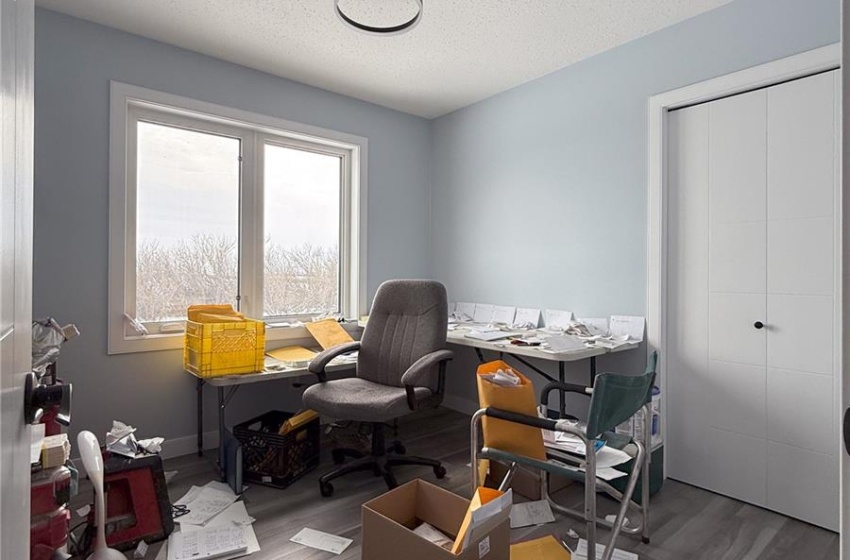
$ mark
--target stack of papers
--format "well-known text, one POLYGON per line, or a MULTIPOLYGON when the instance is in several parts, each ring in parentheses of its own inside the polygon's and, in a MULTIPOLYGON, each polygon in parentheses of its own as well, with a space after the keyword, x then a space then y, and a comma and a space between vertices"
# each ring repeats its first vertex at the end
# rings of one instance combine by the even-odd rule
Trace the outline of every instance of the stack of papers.
POLYGON ((495 373, 489 374, 481 374, 480 377, 494 384, 505 387, 515 387, 521 384, 521 379, 509 368, 506 370, 498 369, 495 373))
MULTIPOLYGON (((587 557, 587 548, 588 544, 585 539, 580 539, 576 548, 572 556, 573 560, 586 559, 587 557)), ((615 548, 612 556, 612 560, 638 560, 639 556, 635 553, 625 551, 615 548)), ((604 553, 606 547, 598 543, 595 548, 595 554, 596 558, 601 558, 604 553)))
POLYGON ((491 341, 503 339, 512 336, 510 332, 503 331, 496 329, 476 329, 465 335, 468 338, 485 341, 491 341))
POLYGON ((178 526, 167 541, 167 560, 178 560, 219 558, 225 560, 236 558, 259 551, 260 547, 252 526, 254 519, 248 515, 244 502, 238 501, 238 496, 226 484, 219 482, 211 482, 202 487, 193 486, 186 495, 176 501, 174 505, 185 505, 190 513, 174 519, 178 526), (202 556, 204 550, 209 554, 215 553, 215 555, 202 556))

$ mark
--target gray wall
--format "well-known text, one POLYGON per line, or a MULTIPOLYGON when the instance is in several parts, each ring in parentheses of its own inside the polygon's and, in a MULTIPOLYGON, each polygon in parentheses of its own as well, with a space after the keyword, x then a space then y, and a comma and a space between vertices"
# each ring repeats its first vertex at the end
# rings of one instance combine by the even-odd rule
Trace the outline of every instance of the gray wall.
MULTIPOLYGON (((652 95, 839 41, 839 0, 737 0, 728 5, 604 53, 438 119, 433 122, 432 248, 433 275, 447 284, 452 300, 566 309, 588 317, 645 313, 647 166, 647 101, 652 95)), ((630 352, 615 359, 600 359, 600 368, 643 368, 644 353, 630 352)), ((448 390, 458 398, 476 399, 474 385, 468 376, 452 375, 448 390)), ((459 373, 475 365, 467 351, 452 366, 459 373)), ((585 366, 572 369, 576 380, 586 380, 585 366)))
MULTIPOLYGON (((428 121, 45 10, 36 12, 35 252, 34 317, 51 315, 61 322, 76 322, 83 335, 64 347, 59 363, 60 376, 75 384, 73 428, 104 433, 114 418, 139 426, 141 435, 161 435, 171 439, 194 434, 194 383, 182 370, 179 350, 107 356, 108 151, 109 81, 113 80, 367 137, 369 141, 368 239, 368 295, 370 300, 380 281, 392 277, 423 277, 429 275, 430 125, 428 121)), ((280 381, 272 386, 243 388, 234 400, 230 419, 241 420, 253 412, 298 405, 299 394, 280 381)), ((208 399, 208 429, 213 429, 213 401, 208 399)))

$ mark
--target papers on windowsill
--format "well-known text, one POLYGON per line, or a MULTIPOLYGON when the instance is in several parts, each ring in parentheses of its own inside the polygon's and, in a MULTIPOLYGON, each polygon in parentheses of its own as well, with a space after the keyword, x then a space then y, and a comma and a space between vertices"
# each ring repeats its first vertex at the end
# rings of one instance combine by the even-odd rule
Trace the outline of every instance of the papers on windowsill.
POLYGON ((320 550, 337 554, 341 554, 354 540, 337 536, 308 528, 304 528, 289 540, 289 541, 320 550))
POLYGON ((512 529, 517 528, 554 522, 555 520, 550 504, 547 500, 541 500, 515 504, 513 505, 510 512, 510 525, 512 529))

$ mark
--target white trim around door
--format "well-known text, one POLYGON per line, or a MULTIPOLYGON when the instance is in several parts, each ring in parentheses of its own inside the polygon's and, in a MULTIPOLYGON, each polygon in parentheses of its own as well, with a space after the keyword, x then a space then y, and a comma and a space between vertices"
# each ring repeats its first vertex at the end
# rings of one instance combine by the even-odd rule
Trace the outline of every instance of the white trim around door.
MULTIPOLYGON (((667 386, 665 359, 666 354, 667 272, 667 189, 666 159, 667 149, 667 117, 669 111, 773 85, 814 74, 839 68, 841 64, 841 46, 837 43, 830 45, 650 97, 648 107, 648 183, 647 250, 647 352, 660 351, 658 370, 662 387, 667 386)), ((841 364, 841 316, 837 313, 835 334, 836 364, 841 364)), ((666 434, 667 399, 662 401, 662 433, 666 434)), ((836 271, 841 271, 841 242, 836 242, 836 271)), ((841 309, 841 278, 836 281, 837 308, 841 309)), ((841 222, 839 203, 836 207, 841 222)))

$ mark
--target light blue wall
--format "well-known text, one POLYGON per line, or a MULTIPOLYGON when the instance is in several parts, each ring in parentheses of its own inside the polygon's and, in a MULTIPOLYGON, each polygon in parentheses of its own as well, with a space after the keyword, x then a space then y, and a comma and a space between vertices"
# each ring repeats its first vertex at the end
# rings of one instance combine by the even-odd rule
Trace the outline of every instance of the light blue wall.
MULTIPOLYGON (((75 384, 74 426, 104 433, 113 417, 139 426, 142 434, 172 438, 194 434, 194 384, 182 371, 179 350, 107 357, 108 128, 110 79, 369 138, 368 235, 368 293, 370 298, 381 281, 391 277, 423 277, 429 274, 430 125, 429 121, 41 9, 36 12, 35 248, 34 317, 52 315, 62 322, 76 322, 83 334, 64 348, 59 363, 60 376, 75 384)), ((298 394, 282 382, 265 388, 244 388, 234 402, 232 419, 244 419, 247 414, 264 409, 297 406, 298 394)), ((213 419, 212 401, 208 401, 209 421, 213 419)))
MULTIPOLYGON (((647 167, 647 101, 652 95, 839 41, 839 0, 736 0, 728 5, 581 62, 438 119, 433 124, 432 246, 434 276, 447 284, 451 300, 566 309, 584 316, 606 316, 612 314, 645 314, 647 167)), ((450 392, 474 399, 474 386, 465 376, 451 376, 450 392)), ((601 367, 642 366, 643 357, 634 352, 635 360, 601 361, 601 367)), ((466 352, 453 365, 457 372, 474 366, 466 352)))

